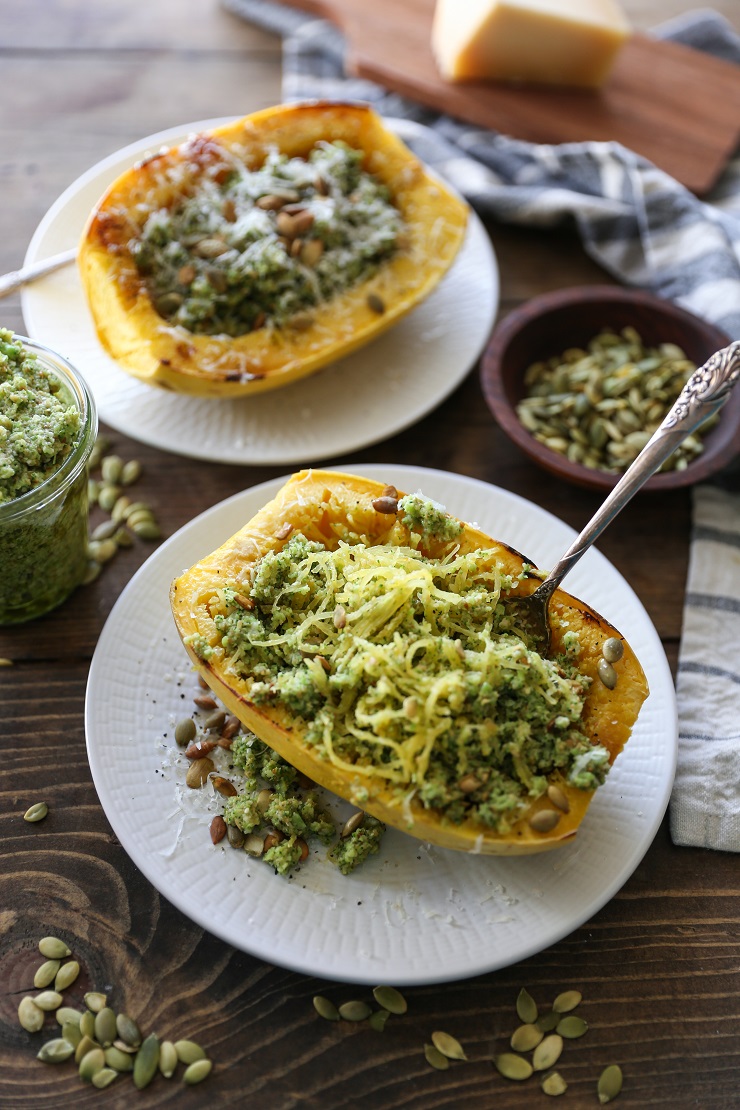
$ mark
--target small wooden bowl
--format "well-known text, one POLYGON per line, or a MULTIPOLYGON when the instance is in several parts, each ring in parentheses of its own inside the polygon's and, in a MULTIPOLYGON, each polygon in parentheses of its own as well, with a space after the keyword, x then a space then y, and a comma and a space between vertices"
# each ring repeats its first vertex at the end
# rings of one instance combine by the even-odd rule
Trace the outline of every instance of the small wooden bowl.
MULTIPOLYGON (((622 475, 591 469, 569 459, 539 442, 521 423, 516 413, 516 405, 525 395, 524 372, 531 363, 558 355, 570 347, 584 346, 605 327, 617 331, 632 325, 647 347, 666 342, 676 343, 698 367, 716 351, 730 344, 730 338, 720 329, 673 304, 645 292, 609 286, 586 286, 566 289, 536 297, 508 315, 494 331, 481 363, 481 379, 484 396, 501 429, 535 462, 555 475, 579 486, 610 490, 622 475)), ((674 489, 701 481, 723 468, 740 450, 737 431, 740 424, 740 388, 733 391, 722 410, 719 421, 704 438, 704 451, 684 469, 661 472, 650 478, 642 489, 655 491, 674 489)))

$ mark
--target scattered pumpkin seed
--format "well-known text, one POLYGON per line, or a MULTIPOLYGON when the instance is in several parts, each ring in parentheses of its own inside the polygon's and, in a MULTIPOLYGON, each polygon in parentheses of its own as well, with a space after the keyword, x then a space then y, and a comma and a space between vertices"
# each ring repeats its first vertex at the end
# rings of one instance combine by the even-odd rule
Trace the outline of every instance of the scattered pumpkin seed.
POLYGON ((602 655, 606 661, 613 664, 621 659, 624 653, 624 646, 622 641, 615 637, 608 637, 602 646, 602 655))
POLYGON ((537 1027, 543 1032, 543 1034, 551 1032, 555 1029, 560 1020, 560 1014, 559 1014, 553 1010, 539 1017, 536 1022, 537 1027))
POLYGON ((230 845, 234 848, 241 848, 245 845, 246 837, 242 830, 236 826, 230 825, 227 828, 227 838, 230 845))
POLYGON ((552 1067, 558 1061, 563 1049, 563 1040, 561 1036, 555 1032, 545 1037, 535 1048, 533 1054, 532 1063, 534 1070, 540 1071, 544 1071, 552 1067))
POLYGON ((107 998, 106 994, 99 992, 88 992, 83 996, 83 1000, 89 1011, 96 1014, 106 1006, 107 1002, 107 998))
POLYGON ((120 488, 114 485, 101 484, 99 488, 97 501, 100 507, 106 512, 111 512, 120 494, 120 488))
POLYGON ((62 1037, 70 1043, 75 1050, 82 1039, 82 1034, 79 1025, 72 1022, 65 1022, 61 1028, 62 1037))
POLYGON ((102 458, 101 463, 101 476, 104 482, 115 484, 119 482, 123 468, 123 460, 115 454, 111 454, 102 458))
POLYGON ((175 727, 175 741, 180 746, 186 746, 194 740, 197 733, 197 728, 194 721, 191 717, 187 717, 180 720, 175 727))
POLYGON ((535 832, 545 833, 554 829, 559 822, 561 817, 561 813, 553 809, 538 809, 529 819, 529 825, 535 832))
POLYGON ((48 960, 41 964, 35 973, 33 981, 34 987, 40 990, 50 985, 54 980, 61 965, 61 960, 48 960))
POLYGON ((338 1007, 338 1011, 341 1018, 346 1021, 357 1022, 362 1021, 368 1018, 372 1012, 370 1006, 363 1001, 357 1000, 352 1000, 342 1004, 338 1007))
POLYGON ((53 990, 45 990, 35 996, 33 1000, 37 1007, 45 1011, 50 1011, 58 1009, 61 1005, 63 1001, 62 995, 53 990))
POLYGON ((575 1015, 568 1015, 560 1020, 556 1028, 556 1032, 562 1037, 569 1039, 577 1039, 584 1035, 588 1030, 588 1024, 582 1017, 575 1015))
POLYGON ((110 1045, 104 1049, 105 1062, 108 1067, 113 1068, 118 1072, 127 1072, 133 1070, 133 1060, 130 1054, 117 1048, 113 1045, 110 1045))
POLYGON ((517 1081, 521 1081, 525 1080, 531 1076, 533 1072, 532 1066, 528 1060, 522 1056, 517 1055, 513 1053, 501 1053, 494 1057, 493 1061, 494 1065, 501 1075, 505 1078, 517 1081))
POLYGON ((363 825, 365 818, 365 814, 363 810, 358 810, 349 817, 343 826, 340 835, 342 839, 345 839, 363 825))
POLYGON ((369 293, 367 297, 367 303, 369 308, 376 314, 381 315, 385 313, 385 303, 379 295, 375 293, 369 293))
POLYGON ((159 1062, 159 1038, 154 1034, 149 1034, 142 1043, 134 1059, 133 1076, 134 1085, 139 1089, 143 1089, 150 1083, 157 1071, 159 1062))
POLYGON ((162 534, 160 529, 154 520, 142 520, 131 526, 133 531, 139 538, 152 541, 160 539, 162 534))
POLYGON ((612 690, 616 687, 618 679, 617 673, 614 667, 605 658, 601 658, 597 665, 597 673, 603 685, 608 689, 612 690))
POLYGON ((154 521, 154 514, 150 508, 142 506, 137 508, 129 505, 125 518, 128 526, 133 529, 139 524, 146 521, 154 521))
POLYGON ((567 1084, 558 1072, 553 1072, 543 1078, 541 1086, 544 1093, 548 1095, 555 1096, 563 1094, 567 1089, 567 1084))
POLYGON ((609 1065, 604 1070, 599 1078, 597 1086, 597 1092, 600 1104, 604 1105, 611 1101, 618 1096, 621 1091, 623 1082, 623 1075, 621 1069, 618 1065, 609 1065))
POLYGON ((532 997, 526 989, 522 988, 519 993, 516 1003, 516 1012, 522 1022, 526 1024, 531 1024, 537 1021, 538 1015, 538 1010, 537 1005, 532 997))
POLYGON ((215 765, 211 759, 207 757, 192 760, 185 777, 186 784, 188 787, 196 789, 202 787, 207 780, 209 773, 215 770, 215 765))
POLYGON ((559 1014, 563 1014, 568 1013, 576 1008, 582 1002, 582 993, 576 990, 569 990, 559 994, 554 1001, 552 1007, 553 1011, 559 1014))
POLYGON ((549 784, 547 791, 547 796, 551 803, 558 809, 565 813, 570 812, 570 805, 567 797, 563 790, 556 784, 549 784))
POLYGON ((98 524, 91 534, 90 539, 93 541, 100 541, 109 539, 114 535, 118 527, 118 523, 116 519, 109 519, 98 524))
POLYGON ((44 819, 49 812, 47 802, 38 802, 30 806, 24 814, 24 820, 30 823, 35 823, 44 819))
POLYGON ((206 1053, 200 1045, 193 1041, 184 1039, 174 1042, 174 1047, 179 1061, 187 1065, 191 1064, 206 1057, 206 1053))
POLYGON ((86 1035, 82 1035, 75 1050, 75 1062, 79 1064, 86 1055, 93 1049, 98 1047, 92 1038, 86 1035))
MULTIPOLYGON (((256 858, 261 857, 265 850, 265 839, 257 833, 251 833, 247 835, 243 834, 242 847, 249 855, 256 858)), ((227 828, 227 836, 228 834, 228 826, 227 828)))
POLYGON ((424 1044, 424 1050, 425 1058, 430 1065, 438 1070, 446 1070, 450 1067, 449 1059, 445 1056, 432 1044, 424 1044))
POLYGON ((63 1038, 56 1038, 43 1044, 37 1054, 37 1058, 43 1062, 48 1063, 59 1063, 68 1060, 74 1053, 75 1049, 73 1045, 63 1038))
POLYGON ((204 1058, 194 1062, 188 1066, 183 1074, 183 1082, 189 1085, 194 1085, 204 1080, 211 1072, 213 1065, 210 1059, 204 1058))
POLYGON ((97 1013, 94 1020, 94 1039, 104 1048, 110 1046, 116 1038, 117 1033, 116 1016, 114 1012, 111 1008, 106 1006, 97 1013))
POLYGON ((83 1013, 80 1019, 80 1028, 83 1035, 94 1039, 94 1031, 95 1013, 89 1009, 83 1013))
POLYGON ((340 1016, 337 1008, 333 1002, 324 996, 316 995, 313 999, 313 1004, 316 1011, 323 1019, 330 1021, 338 1021, 340 1016))
POLYGON ((454 1036, 442 1031, 434 1031, 431 1037, 434 1047, 445 1056, 451 1059, 464 1060, 468 1059, 461 1044, 454 1036))
POLYGON ((91 540, 87 547, 88 555, 98 563, 109 563, 118 549, 118 545, 115 540, 91 540))
POLYGON ((109 1067, 103 1067, 96 1072, 91 1078, 91 1082, 94 1087, 98 1089, 102 1089, 106 1088, 114 1081, 118 1074, 117 1071, 109 1067))
POLYGON ((385 1026, 390 1015, 389 1011, 385 1009, 380 1009, 372 1013, 369 1018, 368 1021, 369 1026, 376 1032, 380 1032, 384 1031, 385 1026))
POLYGON ((88 563, 85 573, 82 580, 82 584, 85 585, 91 584, 100 574, 102 568, 101 564, 91 559, 88 563))
POLYGON ((86 1081, 91 1082, 94 1076, 105 1067, 105 1059, 103 1049, 99 1047, 93 1047, 84 1055, 80 1061, 78 1070, 81 1078, 86 1081))
POLYGON ((42 1028, 45 1018, 45 1014, 43 1010, 37 1006, 33 998, 29 996, 25 996, 20 1002, 18 1006, 18 1017, 21 1027, 25 1030, 32 1033, 37 1032, 42 1028))
POLYGON ((392 1013, 398 1015, 406 1014, 408 1008, 408 1004, 404 996, 394 987, 380 985, 373 989, 373 995, 378 1005, 392 1013))
POLYGON ((60 1025, 73 1024, 79 1028, 82 1016, 82 1012, 70 1007, 63 1006, 57 1009, 55 1016, 57 1021, 60 1025))
POLYGON ((133 547, 134 541, 131 535, 126 529, 125 527, 119 527, 114 534, 113 537, 119 548, 123 548, 127 549, 133 547))
POLYGON ((141 463, 136 458, 128 461, 123 465, 120 476, 121 485, 128 486, 134 484, 140 478, 142 471, 141 463))
POLYGON ((70 960, 63 964, 58 971, 55 977, 54 988, 57 992, 61 993, 69 987, 78 977, 80 970, 80 966, 78 962, 74 960, 70 960))
POLYGON ((142 1039, 140 1029, 135 1020, 125 1013, 119 1013, 116 1017, 116 1029, 119 1037, 129 1046, 138 1047, 141 1043, 142 1039))
POLYGON ((543 1039, 544 1033, 537 1024, 523 1024, 518 1027, 511 1036, 510 1042, 511 1048, 517 1052, 526 1052, 531 1050, 537 1046, 543 1039))
POLYGON ((165 1040, 160 1043, 159 1059, 158 1066, 160 1071, 164 1078, 171 1078, 176 1069, 178 1061, 177 1053, 173 1041, 165 1040))
POLYGON ((111 1047, 114 1047, 121 1051, 130 1055, 134 1056, 138 1050, 139 1045, 134 1046, 119 1038, 117 1038, 111 1047))

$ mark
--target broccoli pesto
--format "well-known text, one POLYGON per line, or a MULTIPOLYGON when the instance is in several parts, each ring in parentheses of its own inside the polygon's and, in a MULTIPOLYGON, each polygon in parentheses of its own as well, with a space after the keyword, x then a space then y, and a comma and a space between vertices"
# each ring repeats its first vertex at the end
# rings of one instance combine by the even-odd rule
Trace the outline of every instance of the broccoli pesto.
MULTIPOLYGON (((582 716, 590 679, 578 670, 578 636, 566 635, 564 652, 556 658, 542 657, 518 635, 502 603, 502 593, 515 585, 488 550, 460 553, 451 541, 445 558, 433 559, 410 547, 340 542, 334 551, 295 532, 280 551, 266 554, 255 566, 249 589, 222 588, 210 603, 226 670, 250 681, 250 697, 259 705, 281 704, 303 721, 302 738, 358 784, 380 778, 402 803, 411 796, 453 824, 471 818, 498 832, 507 832, 533 800, 545 794, 553 772, 580 789, 592 790, 604 780, 609 768, 609 753, 584 732, 582 716)), ((439 507, 415 494, 398 504, 408 526, 453 540, 460 526, 439 507)))
POLYGON ((150 213, 139 234, 128 243, 131 254, 157 312, 167 321, 199 334, 238 336, 265 326, 281 327, 317 305, 367 278, 397 250, 404 222, 391 201, 386 187, 362 168, 363 153, 339 141, 317 143, 305 159, 271 151, 260 168, 251 170, 236 159, 225 175, 221 165, 217 174, 203 177, 195 191, 171 209, 163 208, 150 213))

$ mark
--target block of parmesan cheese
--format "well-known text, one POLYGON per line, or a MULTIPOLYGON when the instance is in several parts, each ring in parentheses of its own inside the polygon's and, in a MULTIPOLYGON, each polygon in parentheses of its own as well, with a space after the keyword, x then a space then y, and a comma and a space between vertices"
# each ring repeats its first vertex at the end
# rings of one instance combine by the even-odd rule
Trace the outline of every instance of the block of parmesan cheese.
POLYGON ((433 22, 432 47, 442 75, 449 80, 482 79, 590 87, 597 87, 604 82, 620 49, 630 32, 628 21, 617 0, 437 0, 433 22))

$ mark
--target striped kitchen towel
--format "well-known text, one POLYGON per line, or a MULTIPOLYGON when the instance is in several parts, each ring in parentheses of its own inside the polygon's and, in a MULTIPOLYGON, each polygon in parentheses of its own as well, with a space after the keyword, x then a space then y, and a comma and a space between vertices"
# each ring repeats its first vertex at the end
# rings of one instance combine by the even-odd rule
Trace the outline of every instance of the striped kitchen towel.
MULTIPOLYGON (((317 98, 368 101, 383 115, 411 118, 429 127, 422 139, 410 142, 416 153, 461 192, 481 215, 507 222, 546 228, 569 222, 576 226, 586 251, 609 273, 624 283, 646 288, 714 322, 734 338, 740 338, 740 153, 732 160, 712 194, 702 201, 646 160, 614 142, 586 142, 538 146, 440 116, 369 81, 344 74, 344 37, 331 23, 269 0, 222 0, 228 10, 283 37, 283 96, 286 101, 317 98)), ((740 37, 720 14, 705 10, 663 24, 655 33, 740 63, 740 37)))
MULTIPOLYGON (((411 144, 420 158, 449 180, 483 216, 511 223, 548 228, 569 222, 576 227, 588 254, 617 280, 653 291, 714 322, 735 339, 740 338, 740 150, 710 196, 701 201, 652 164, 616 143, 587 142, 558 145, 533 145, 440 116, 377 85, 344 74, 344 40, 333 24, 268 0, 222 0, 226 9, 284 37, 283 97, 287 101, 318 98, 368 101, 383 115, 410 118, 427 126, 411 144)), ((706 485, 694 490, 694 531, 678 671, 679 741, 678 773, 671 801, 671 833, 676 844, 740 851, 740 495, 706 485)), ((705 10, 666 23, 655 32, 740 64, 740 38, 721 15, 705 10)), ((740 491, 740 469, 722 476, 728 490, 740 491)))

